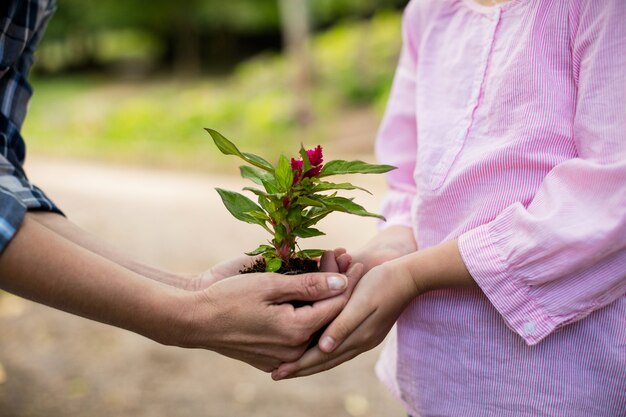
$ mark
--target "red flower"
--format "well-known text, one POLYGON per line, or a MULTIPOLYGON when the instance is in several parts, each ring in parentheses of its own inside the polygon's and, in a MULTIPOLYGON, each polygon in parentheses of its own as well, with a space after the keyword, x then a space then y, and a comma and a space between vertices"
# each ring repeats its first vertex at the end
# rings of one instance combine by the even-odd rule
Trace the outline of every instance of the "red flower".
POLYGON ((320 165, 314 167, 305 173, 304 176, 306 178, 310 178, 318 176, 320 174, 322 166, 320 165))
POLYGON ((291 160, 291 165, 293 173, 301 170, 303 165, 303 161, 301 160, 295 160, 293 157, 291 160))
POLYGON ((299 183, 301 179, 302 173, 303 161, 292 158, 291 161, 291 165, 294 176, 293 183, 294 185, 299 183))
POLYGON ((299 159, 297 160, 293 158, 291 160, 291 166, 294 173, 294 184, 298 184, 302 178, 310 178, 318 176, 320 173, 322 168, 323 158, 322 148, 319 144, 316 148, 312 149, 306 151, 310 164, 312 168, 307 171, 303 173, 303 160, 299 159))
POLYGON ((316 148, 309 150, 306 151, 310 161, 310 164, 314 167, 318 167, 316 166, 323 164, 323 159, 322 148, 319 144, 316 148))

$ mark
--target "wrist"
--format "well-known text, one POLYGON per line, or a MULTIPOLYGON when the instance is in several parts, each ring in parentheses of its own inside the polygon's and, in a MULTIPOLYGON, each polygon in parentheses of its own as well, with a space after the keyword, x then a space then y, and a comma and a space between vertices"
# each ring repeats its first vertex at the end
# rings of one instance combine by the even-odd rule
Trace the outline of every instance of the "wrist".
POLYGON ((144 321, 146 325, 142 333, 147 337, 163 345, 182 347, 187 347, 192 325, 197 296, 192 292, 181 289, 162 286, 159 290, 157 294, 148 299, 152 306, 150 316, 144 321))
POLYGON ((376 269, 381 269, 381 276, 392 277, 396 288, 395 293, 400 295, 404 298, 398 301, 401 303, 407 303, 422 294, 423 290, 418 284, 418 282, 413 275, 411 265, 413 255, 407 255, 402 257, 386 262, 376 267, 376 269))
POLYGON ((430 248, 410 254, 398 259, 397 261, 401 268, 407 270, 413 281, 418 295, 433 290, 448 288, 462 288, 475 287, 476 284, 466 268, 459 251, 457 240, 445 242, 430 248))
POLYGON ((182 290, 171 294, 165 307, 167 319, 166 331, 163 332, 164 339, 158 341, 162 344, 184 348, 194 348, 201 347, 207 349, 211 349, 210 342, 213 338, 212 335, 216 333, 211 325, 218 322, 214 318, 216 309, 214 307, 215 303, 211 297, 211 291, 186 291, 182 290))
POLYGON ((203 274, 198 274, 186 273, 184 274, 180 274, 181 278, 182 286, 181 284, 181 289, 192 292, 197 291, 201 288, 201 284, 203 280, 203 274))

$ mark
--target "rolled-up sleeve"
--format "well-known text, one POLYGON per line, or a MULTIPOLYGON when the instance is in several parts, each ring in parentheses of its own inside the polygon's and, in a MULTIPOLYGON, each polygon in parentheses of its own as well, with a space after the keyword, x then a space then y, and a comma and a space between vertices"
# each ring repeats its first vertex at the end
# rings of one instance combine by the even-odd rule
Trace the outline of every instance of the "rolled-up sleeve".
POLYGON ((37 1, 9 1, 5 7, 0 7, 0 92, 0 252, 4 249, 18 228, 27 210, 44 210, 63 214, 50 199, 37 187, 30 182, 23 168, 26 155, 26 145, 20 132, 27 110, 32 91, 28 81, 29 72, 33 63, 34 52, 55 9, 57 3, 53 0, 39 0, 37 1))
POLYGON ((0 252, 4 251, 4 250, 18 229, 22 221, 27 210, 23 204, 10 193, 0 188, 0 252))
POLYGON ((619 0, 598 2, 572 2, 571 20, 574 75, 577 85, 577 100, 573 134, 579 157, 560 163, 547 175, 528 207, 519 203, 509 206, 493 220, 460 236, 459 245, 465 263, 473 277, 510 327, 530 345, 536 344, 557 329, 584 317, 626 295, 626 70, 626 2, 619 0))

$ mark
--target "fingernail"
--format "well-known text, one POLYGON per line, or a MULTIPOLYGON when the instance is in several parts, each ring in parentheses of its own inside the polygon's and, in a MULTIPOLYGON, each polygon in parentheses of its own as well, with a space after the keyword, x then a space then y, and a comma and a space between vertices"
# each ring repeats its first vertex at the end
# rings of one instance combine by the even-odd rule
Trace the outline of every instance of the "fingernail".
POLYGON ((343 289, 347 287, 347 281, 345 278, 336 276, 329 276, 327 279, 327 283, 330 289, 333 290, 338 290, 343 289))
POLYGON ((335 343, 334 339, 328 336, 326 336, 321 340, 320 345, 323 351, 328 352, 332 351, 335 347, 335 343))

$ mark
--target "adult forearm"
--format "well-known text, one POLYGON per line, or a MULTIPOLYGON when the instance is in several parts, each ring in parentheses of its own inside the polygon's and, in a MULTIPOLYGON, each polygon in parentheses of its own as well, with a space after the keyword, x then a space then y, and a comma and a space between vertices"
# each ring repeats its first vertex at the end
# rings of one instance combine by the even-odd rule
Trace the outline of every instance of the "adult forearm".
POLYGON ((155 280, 174 287, 186 289, 190 287, 192 282, 192 277, 174 273, 155 268, 138 261, 122 253, 110 245, 88 233, 66 218, 55 213, 41 212, 34 212, 27 215, 42 225, 72 242, 119 265, 145 277, 155 280))
POLYGON ((145 278, 79 246, 55 233, 27 216, 11 242, 0 256, 0 287, 15 294, 49 306, 101 322, 124 328, 162 342, 170 340, 168 332, 174 319, 179 290, 145 278))
POLYGON ((353 267, 348 279, 335 273, 319 273, 286 277, 276 274, 241 275, 223 279, 203 290, 185 291, 148 279, 121 266, 68 240, 27 216, 16 234, 0 256, 0 287, 17 295, 78 315, 132 331, 161 343, 184 347, 210 349, 230 357, 245 361, 260 369, 271 371, 283 362, 296 360, 305 351, 313 334, 336 316, 346 304, 349 293, 346 288, 353 288, 360 277, 362 268, 353 267), (304 308, 293 308, 291 300, 310 301, 311 305, 304 308))

